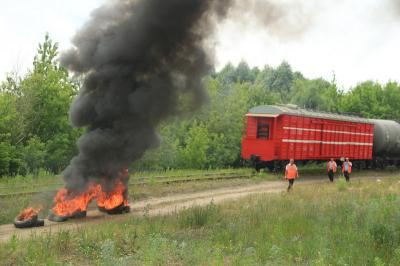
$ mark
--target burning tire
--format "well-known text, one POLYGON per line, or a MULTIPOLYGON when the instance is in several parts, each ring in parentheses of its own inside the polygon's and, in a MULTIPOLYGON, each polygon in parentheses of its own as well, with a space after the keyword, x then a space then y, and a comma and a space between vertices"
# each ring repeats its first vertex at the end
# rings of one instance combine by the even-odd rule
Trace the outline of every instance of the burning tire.
POLYGON ((44 226, 44 220, 42 220, 38 219, 38 215, 42 208, 40 205, 39 207, 35 208, 31 207, 24 209, 14 220, 14 226, 17 228, 24 228, 35 227, 44 226))
POLYGON ((20 218, 18 215, 14 220, 14 226, 17 228, 24 228, 37 227, 44 226, 44 220, 38 219, 38 216, 33 216, 29 218, 24 220, 20 220, 20 218))
POLYGON ((104 207, 102 207, 98 206, 98 209, 100 212, 107 213, 107 209, 104 207))
POLYGON ((49 214, 48 218, 50 221, 57 222, 64 222, 71 218, 72 219, 78 219, 85 218, 87 214, 87 212, 85 211, 77 211, 72 214, 73 215, 63 216, 56 214, 52 211, 49 214))
POLYGON ((50 221, 57 222, 63 222, 67 221, 69 217, 67 216, 61 216, 56 214, 52 211, 51 210, 48 216, 48 218, 50 221))
POLYGON ((103 212, 112 215, 128 213, 130 212, 130 206, 127 206, 123 204, 120 205, 112 209, 107 209, 103 207, 98 206, 98 210, 101 212, 103 212))
POLYGON ((79 219, 84 218, 86 217, 87 213, 86 211, 76 211, 76 212, 72 214, 69 218, 75 219, 79 219))
POLYGON ((121 205, 117 207, 110 210, 106 210, 108 214, 112 215, 119 214, 129 213, 130 211, 130 207, 128 206, 126 206, 122 204, 121 205))

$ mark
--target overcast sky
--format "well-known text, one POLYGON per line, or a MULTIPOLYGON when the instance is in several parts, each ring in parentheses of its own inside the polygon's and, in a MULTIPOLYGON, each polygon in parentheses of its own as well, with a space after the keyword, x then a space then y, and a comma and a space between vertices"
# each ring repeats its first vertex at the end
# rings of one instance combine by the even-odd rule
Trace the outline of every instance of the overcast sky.
MULTIPOLYGON (((347 89, 364 80, 374 80, 384 83, 391 80, 400 82, 400 0, 306 0, 302 1, 290 0, 272 0, 278 3, 285 3, 286 18, 279 20, 272 25, 267 26, 255 23, 243 15, 242 21, 229 20, 218 27, 216 56, 217 62, 217 69, 229 62, 236 64, 243 59, 251 66, 278 65, 284 60, 288 61, 295 70, 300 71, 308 78, 322 77, 331 81, 334 73, 340 87, 347 89)), ((52 39, 59 42, 61 50, 66 49, 70 46, 70 40, 76 30, 89 18, 91 10, 108 0, 0 0, 1 5, 0 14, 0 80, 3 80, 6 73, 15 70, 23 74, 30 66, 38 43, 43 40, 45 32, 49 32, 52 39)))

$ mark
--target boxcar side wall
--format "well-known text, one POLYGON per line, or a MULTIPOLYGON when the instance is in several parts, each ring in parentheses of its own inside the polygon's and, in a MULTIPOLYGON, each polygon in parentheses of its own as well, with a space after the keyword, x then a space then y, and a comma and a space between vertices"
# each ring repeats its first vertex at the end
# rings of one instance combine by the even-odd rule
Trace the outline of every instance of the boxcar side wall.
POLYGON ((278 156, 280 160, 287 160, 291 158, 298 160, 326 160, 330 158, 349 157, 353 160, 367 160, 372 159, 373 137, 374 126, 370 124, 355 122, 332 120, 290 115, 281 115, 278 119, 280 142, 280 150, 278 156))
POLYGON ((336 159, 343 157, 348 157, 352 160, 372 160, 374 124, 347 121, 331 120, 327 119, 292 115, 282 114, 284 115, 266 117, 262 116, 247 116, 246 127, 246 133, 242 140, 242 159, 251 160, 255 155, 257 160, 265 162, 276 161, 283 161, 292 158, 296 160, 327 160, 332 157, 336 159))

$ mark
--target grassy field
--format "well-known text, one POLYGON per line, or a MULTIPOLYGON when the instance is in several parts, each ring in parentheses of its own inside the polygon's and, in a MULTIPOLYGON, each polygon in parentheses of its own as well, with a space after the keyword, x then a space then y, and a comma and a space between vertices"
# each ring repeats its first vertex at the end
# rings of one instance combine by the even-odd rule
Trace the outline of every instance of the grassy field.
POLYGON ((293 193, 269 194, 248 197, 239 201, 218 205, 211 203, 205 207, 195 207, 173 215, 162 217, 127 218, 123 221, 102 223, 93 228, 72 232, 66 231, 51 235, 32 236, 29 240, 12 239, 7 244, 0 244, 0 261, 5 265, 159 265, 400 265, 400 175, 392 173, 387 175, 383 173, 380 178, 358 179, 346 184, 343 180, 330 184, 295 186, 293 193))
MULTIPOLYGON (((151 197, 156 197, 165 196, 182 192, 187 193, 229 186, 239 186, 266 181, 280 180, 282 176, 267 172, 255 173, 254 169, 244 168, 242 169, 231 169, 211 170, 207 171, 201 170, 174 170, 159 172, 141 172, 131 173, 130 178, 130 183, 136 183, 129 186, 129 197, 131 201, 145 199, 151 197), (223 180, 206 180, 210 175, 217 174, 228 174, 247 175, 251 178, 243 178, 223 180), (174 179, 184 179, 189 177, 190 178, 199 178, 201 181, 166 184, 160 183, 156 181, 174 179), (145 180, 145 184, 138 183, 145 180)), ((63 182, 61 176, 55 176, 42 172, 38 177, 26 176, 8 177, 0 179, 0 224, 4 224, 11 223, 21 210, 29 206, 35 206, 39 205, 43 206, 44 211, 40 214, 42 218, 46 216, 53 203, 52 199, 55 195, 57 190, 63 186, 63 182), (42 191, 41 193, 33 194, 20 194, 3 197, 1 195, 34 191, 42 191)), ((324 178, 324 167, 312 165, 304 168, 300 168, 301 179, 324 178)), ((353 177, 361 176, 365 177, 382 175, 383 172, 390 176, 397 173, 390 169, 382 172, 368 171, 354 172, 353 177)))
MULTIPOLYGON (((245 169, 228 169, 204 171, 196 170, 178 170, 163 172, 144 172, 132 173, 130 177, 130 183, 135 183, 129 186, 129 198, 134 201, 151 197, 156 197, 183 192, 187 193, 215 188, 230 186, 237 186, 269 180, 278 180, 277 176, 270 173, 265 173, 255 174, 253 170, 244 168, 245 169), (228 174, 249 176, 251 178, 241 178, 225 180, 205 180, 211 175, 219 175, 222 174, 228 174), (195 178, 201 181, 166 184, 157 182, 161 180, 177 180, 186 178, 195 178), (144 184, 139 184, 143 181, 147 182, 144 184)), ((11 223, 20 210, 29 206, 43 205, 45 211, 41 212, 41 217, 47 216, 47 210, 53 205, 52 200, 56 193, 56 190, 62 187, 62 180, 60 176, 53 176, 42 173, 39 177, 33 178, 32 176, 24 177, 13 177, 0 179, 0 224, 4 224, 11 223), (32 191, 44 191, 37 194, 20 194, 3 197, 1 195, 23 192, 30 192, 32 191)))

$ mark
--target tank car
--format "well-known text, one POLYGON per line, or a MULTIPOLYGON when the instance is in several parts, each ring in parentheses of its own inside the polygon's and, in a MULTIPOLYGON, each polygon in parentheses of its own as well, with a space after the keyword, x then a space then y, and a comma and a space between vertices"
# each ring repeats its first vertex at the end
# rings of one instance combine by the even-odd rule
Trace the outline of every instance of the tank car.
POLYGON ((388 165, 395 165, 400 166, 400 125, 397 121, 389 120, 371 119, 371 121, 374 125, 373 157, 372 164, 373 167, 378 167, 382 168, 388 165))

